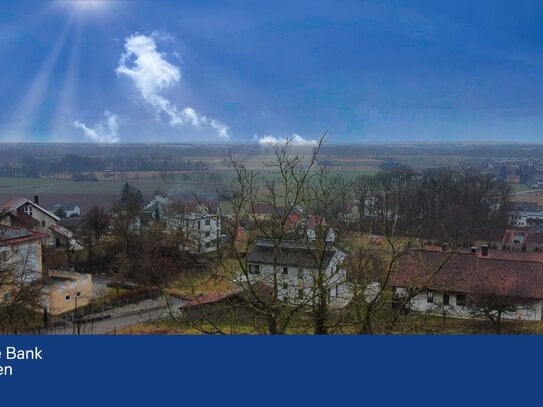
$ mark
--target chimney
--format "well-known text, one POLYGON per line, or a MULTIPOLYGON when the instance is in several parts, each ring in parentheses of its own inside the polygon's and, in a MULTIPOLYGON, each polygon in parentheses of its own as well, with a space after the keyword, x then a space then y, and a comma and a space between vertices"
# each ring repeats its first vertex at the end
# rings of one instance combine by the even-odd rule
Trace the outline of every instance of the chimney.
POLYGON ((488 244, 487 246, 486 244, 481 246, 482 252, 481 251, 482 256, 488 256, 488 248, 489 250, 488 244))
POLYGON ((444 253, 447 249, 447 243, 443 243, 442 246, 442 250, 444 253))
POLYGON ((39 197, 38 195, 34 195, 34 203, 37 205, 39 205, 39 197))
POLYGON ((471 253, 476 253, 477 252, 477 248, 475 247, 471 247, 471 253))

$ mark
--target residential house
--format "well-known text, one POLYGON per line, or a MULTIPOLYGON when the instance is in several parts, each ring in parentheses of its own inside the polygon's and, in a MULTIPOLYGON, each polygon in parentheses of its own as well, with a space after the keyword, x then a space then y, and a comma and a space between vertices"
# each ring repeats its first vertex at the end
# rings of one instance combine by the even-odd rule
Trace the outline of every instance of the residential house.
POLYGON ((4 225, 0 225, 0 264, 4 267, 10 267, 19 276, 24 277, 24 281, 32 281, 41 278, 42 274, 42 241, 46 236, 45 234, 38 232, 4 225))
POLYGON ((52 224, 49 228, 52 232, 55 239, 55 248, 61 248, 68 249, 77 251, 78 250, 82 250, 83 246, 75 239, 74 233, 66 228, 59 224, 52 224))
POLYGON ((509 213, 511 226, 516 228, 521 227, 528 227, 534 225, 543 224, 543 211, 526 211, 520 210, 522 211, 512 211, 509 213))
MULTIPOLYGON (((92 297, 92 280, 91 275, 57 270, 44 272, 42 268, 42 241, 48 236, 43 233, 4 225, 0 225, 0 267, 7 269, 15 275, 14 282, 26 284, 33 283, 43 284, 43 303, 50 313, 58 314, 73 310, 74 307, 87 305, 92 297)), ((0 289, 0 301, 8 301, 12 291, 8 284, 0 289)))
POLYGON ((502 240, 502 247, 504 250, 523 251, 543 251, 543 233, 534 231, 525 228, 520 230, 514 229, 507 229, 502 240))
POLYGON ((543 261, 523 260, 517 256, 509 256, 507 251, 492 251, 502 256, 488 255, 488 250, 481 253, 452 253, 445 251, 421 251, 413 252, 401 258, 397 269, 392 273, 390 282, 396 302, 408 299, 409 308, 416 311, 440 315, 448 315, 458 317, 472 317, 471 299, 481 296, 491 296, 495 298, 513 299, 520 302, 515 311, 504 314, 503 319, 542 320, 543 286, 543 261))
POLYGON ((324 217, 320 217, 313 215, 308 215, 299 221, 297 225, 299 230, 304 237, 310 242, 315 242, 321 233, 327 243, 332 243, 336 241, 336 234, 332 228, 328 226, 324 217))
POLYGON ((252 204, 251 213, 251 218, 258 222, 275 220, 279 219, 284 220, 287 229, 293 229, 304 219, 304 211, 300 206, 288 207, 277 207, 270 203, 264 202, 261 202, 252 204))
POLYGON ((63 216, 59 216, 63 218, 77 217, 81 217, 81 209, 79 205, 71 203, 57 203, 51 206, 50 211, 58 216, 59 214, 59 213, 63 213, 63 216))
POLYGON ((54 270, 49 270, 47 274, 44 278, 44 306, 50 314, 57 315, 74 311, 81 307, 88 305, 92 301, 93 291, 92 275, 68 271, 54 270))
POLYGON ((332 245, 324 250, 317 250, 313 244, 296 241, 284 240, 278 244, 270 239, 259 239, 249 252, 247 258, 248 275, 251 282, 257 282, 265 284, 271 287, 275 286, 274 281, 277 281, 278 298, 284 301, 298 304, 311 302, 317 296, 317 278, 321 276, 328 294, 329 304, 333 307, 341 307, 347 304, 351 296, 346 276, 346 271, 341 264, 347 255, 342 250, 332 245))
POLYGON ((35 231, 47 234, 45 240, 47 247, 55 247, 56 243, 55 233, 50 228, 51 225, 56 225, 61 220, 58 216, 39 205, 39 197, 35 195, 33 201, 23 197, 13 197, 0 205, 0 224, 11 226, 22 227, 31 229, 35 231))
POLYGON ((187 204, 181 213, 172 213, 163 216, 163 220, 168 227, 172 230, 184 233, 190 242, 189 251, 196 253, 208 253, 217 251, 221 235, 221 224, 220 217, 210 209, 208 205, 201 203, 195 204, 187 204))
MULTIPOLYGON (((42 233, 4 225, 0 225, 0 266, 3 272, 12 273, 14 278, 7 280, 19 284, 21 283, 26 284, 31 283, 42 278, 42 241, 47 235, 42 233)), ((1 287, 0 292, 0 301, 7 301, 13 288, 6 284, 1 287)))

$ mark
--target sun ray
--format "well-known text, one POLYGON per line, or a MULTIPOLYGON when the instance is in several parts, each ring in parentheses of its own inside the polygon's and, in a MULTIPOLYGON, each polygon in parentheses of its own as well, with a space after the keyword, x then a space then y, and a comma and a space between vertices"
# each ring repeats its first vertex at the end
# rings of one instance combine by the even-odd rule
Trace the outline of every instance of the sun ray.
POLYGON ((42 105, 51 81, 52 75, 58 63, 62 51, 64 47, 74 22, 74 18, 70 18, 64 26, 53 47, 41 65, 38 72, 30 84, 26 93, 19 103, 12 116, 14 118, 10 127, 13 133, 7 136, 9 140, 13 140, 24 141, 28 140, 30 128, 38 110, 42 105))
POLYGON ((82 22, 78 17, 76 24, 75 31, 69 56, 65 74, 53 119, 52 133, 50 137, 50 141, 58 141, 63 129, 65 131, 71 122, 75 100, 75 96, 77 88, 77 76, 79 68, 82 22))

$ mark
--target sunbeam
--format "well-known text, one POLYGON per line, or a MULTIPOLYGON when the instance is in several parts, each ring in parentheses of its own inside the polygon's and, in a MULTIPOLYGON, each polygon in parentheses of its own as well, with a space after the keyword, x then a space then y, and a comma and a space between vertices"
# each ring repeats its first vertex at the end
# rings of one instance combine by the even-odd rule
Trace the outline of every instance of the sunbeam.
POLYGON ((29 135, 28 133, 37 112, 43 103, 52 78, 53 73, 58 63, 61 53, 64 48, 75 19, 70 17, 63 29, 55 42, 53 47, 40 67, 38 72, 28 88, 28 90, 19 103, 12 116, 12 123, 10 127, 14 132, 8 136, 10 140, 27 141, 29 135))
POLYGON ((77 88, 77 77, 79 68, 82 22, 78 17, 76 24, 75 33, 72 40, 72 44, 65 73, 53 119, 52 133, 50 141, 61 141, 60 136, 70 125, 68 118, 74 116, 73 110, 75 106, 75 96, 77 88))

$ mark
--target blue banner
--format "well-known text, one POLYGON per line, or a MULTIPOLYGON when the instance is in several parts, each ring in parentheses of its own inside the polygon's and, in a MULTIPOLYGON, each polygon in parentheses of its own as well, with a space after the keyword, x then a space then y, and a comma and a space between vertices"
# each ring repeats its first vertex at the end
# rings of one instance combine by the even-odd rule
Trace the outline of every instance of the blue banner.
POLYGON ((320 337, 312 336, 61 336, 1 336, 0 341, 0 388, 2 399, 23 405, 116 405, 136 405, 165 402, 175 405, 201 404, 242 405, 363 405, 400 405, 425 404, 439 405, 484 403, 526 405, 539 393, 540 378, 530 366, 541 366, 540 341, 538 337, 416 336, 381 336, 377 337, 341 336, 320 337))

